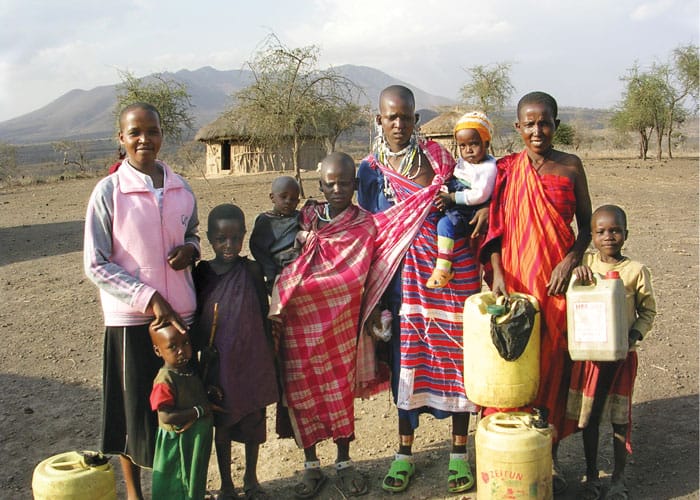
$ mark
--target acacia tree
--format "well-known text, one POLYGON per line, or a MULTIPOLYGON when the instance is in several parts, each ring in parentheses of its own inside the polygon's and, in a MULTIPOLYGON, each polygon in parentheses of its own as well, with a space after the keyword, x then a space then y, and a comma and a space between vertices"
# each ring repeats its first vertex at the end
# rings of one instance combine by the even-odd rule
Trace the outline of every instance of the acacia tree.
MULTIPOLYGON (((506 129, 508 121, 502 118, 502 112, 510 99, 515 89, 510 80, 510 70, 513 63, 505 62, 501 62, 490 65, 478 65, 467 68, 470 79, 460 90, 460 99, 463 104, 479 110, 487 114, 494 125, 494 137, 499 129, 506 129)), ((493 143, 490 150, 493 154, 493 143)))
POLYGON ((76 165, 80 172, 85 172, 87 165, 87 157, 86 143, 79 141, 63 140, 52 143, 52 147, 55 152, 63 154, 63 166, 72 165, 70 164, 76 165))
POLYGON ((667 83, 669 95, 668 110, 667 146, 669 158, 672 158, 672 135, 676 124, 682 124, 688 115, 682 104, 690 97, 694 102, 697 110, 700 75, 699 67, 698 46, 692 44, 684 46, 680 46, 673 51, 671 63, 658 68, 667 83))
POLYGON ((626 85, 622 100, 617 106, 617 110, 612 117, 612 125, 620 131, 631 131, 639 134, 640 141, 639 145, 640 149, 639 157, 646 160, 652 133, 656 129, 659 149, 657 155, 660 159, 661 153, 661 138, 667 124, 667 113, 668 89, 663 79, 657 72, 641 72, 636 64, 629 71, 628 75, 622 78, 626 85))
POLYGON ((0 141, 0 180, 5 180, 15 175, 17 171, 17 149, 14 145, 0 141))
MULTIPOLYGON (((246 63, 253 75, 253 84, 234 94, 237 104, 232 114, 245 125, 246 133, 254 140, 270 146, 278 145, 287 138, 292 137, 292 153, 295 176, 301 187, 301 177, 299 159, 300 148, 305 137, 334 137, 331 142, 333 148, 338 135, 357 120, 352 116, 359 115, 360 107, 353 105, 352 96, 357 87, 350 80, 331 69, 320 71, 316 68, 319 52, 318 47, 313 45, 299 48, 287 48, 274 33, 266 37, 252 60, 246 63)), ((303 186, 300 194, 304 197, 303 186)))
POLYGON ((128 71, 119 71, 122 82, 117 85, 117 105, 114 113, 117 119, 122 108, 136 102, 148 102, 157 108, 161 115, 161 126, 164 134, 174 144, 180 143, 188 130, 192 131, 194 127, 194 119, 190 111, 193 106, 191 102, 191 96, 188 92, 186 84, 167 78, 161 74, 155 74, 148 77, 138 78, 128 71))
POLYGON ((365 125, 367 116, 372 112, 368 104, 362 106, 351 100, 339 105, 331 106, 321 110, 318 117, 318 125, 317 129, 324 141, 328 153, 334 152, 338 138, 342 133, 355 127, 365 125))

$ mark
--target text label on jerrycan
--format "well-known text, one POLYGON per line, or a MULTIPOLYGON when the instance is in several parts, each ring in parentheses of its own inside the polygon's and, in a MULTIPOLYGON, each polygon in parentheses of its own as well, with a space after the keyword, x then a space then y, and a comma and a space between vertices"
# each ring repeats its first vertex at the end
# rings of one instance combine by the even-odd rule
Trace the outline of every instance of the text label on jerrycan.
POLYGON ((483 418, 478 424, 475 438, 477 477, 477 500, 510 500, 515 499, 548 500, 553 498, 552 483, 552 455, 551 451, 554 430, 535 408, 535 415, 519 412, 495 413, 483 418))
POLYGON ((566 294, 567 308, 568 347, 572 361, 614 361, 624 359, 629 351, 624 284, 616 271, 609 271, 604 277, 596 273, 592 284, 580 284, 573 274, 566 294))

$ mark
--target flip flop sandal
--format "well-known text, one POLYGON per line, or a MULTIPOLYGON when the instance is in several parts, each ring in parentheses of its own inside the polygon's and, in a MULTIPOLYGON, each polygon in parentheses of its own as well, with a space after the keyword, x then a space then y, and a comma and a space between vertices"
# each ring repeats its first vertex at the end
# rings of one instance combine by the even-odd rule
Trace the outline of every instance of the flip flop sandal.
POLYGON ((474 485, 474 478, 466 454, 450 454, 448 482, 448 491, 451 493, 461 493, 470 490, 474 485))
POLYGON ((583 500, 600 500, 602 497, 602 485, 600 479, 587 480, 583 484, 583 488, 579 497, 583 500))
POLYGON ((390 492, 401 492, 406 490, 409 484, 411 478, 415 472, 415 465, 409 460, 409 456, 405 455, 396 455, 395 459, 392 463, 389 470, 382 483, 383 490, 390 492), (387 484, 387 479, 391 479, 392 484, 387 484), (397 481, 401 481, 401 484, 397 486, 395 485, 397 481))
POLYGON ((552 472, 552 482, 553 494, 556 495, 563 493, 567 488, 568 484, 561 471, 557 463, 553 463, 552 472))
POLYGON ((338 482, 339 487, 345 496, 350 497, 362 496, 368 493, 368 487, 367 482, 363 475, 356 469, 351 460, 338 462, 335 465, 338 482))
POLYGON ((454 271, 446 272, 444 270, 434 269, 430 277, 426 283, 426 288, 432 289, 445 287, 452 279, 455 275, 454 271))
POLYGON ((328 477, 320 470, 320 461, 312 461, 304 463, 304 472, 301 479, 294 487, 294 494, 296 498, 305 499, 314 497, 318 493, 328 477))
POLYGON ((619 480, 612 483, 605 497, 606 500, 628 500, 629 496, 628 490, 623 480, 619 480))
POLYGON ((205 495, 205 500, 227 500, 238 499, 239 495, 235 491, 221 490, 215 490, 213 491, 207 491, 205 495))
POLYGON ((269 500, 270 496, 265 492, 259 484, 244 491, 244 500, 269 500))

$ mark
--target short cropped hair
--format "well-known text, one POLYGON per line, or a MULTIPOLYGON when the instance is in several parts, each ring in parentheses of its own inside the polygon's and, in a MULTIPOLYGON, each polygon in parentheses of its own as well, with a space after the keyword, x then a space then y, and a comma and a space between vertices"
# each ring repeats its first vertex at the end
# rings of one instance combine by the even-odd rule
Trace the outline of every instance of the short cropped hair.
POLYGON ((552 112, 553 118, 556 119, 558 114, 558 106, 556 100, 549 94, 539 91, 531 92, 523 96, 519 101, 517 105, 517 115, 519 118, 522 107, 527 104, 542 104, 548 107, 552 112))
POLYGON ((123 119, 126 114, 134 110, 140 109, 155 113, 157 117, 160 124, 162 125, 162 118, 160 113, 158 109, 153 105, 149 103, 145 102, 135 102, 124 107, 121 111, 119 115, 119 125, 121 130, 121 124, 123 119))
POLYGON ((617 218, 618 216, 623 224, 623 228, 627 229, 627 219, 626 212, 620 207, 616 205, 611 204, 607 204, 596 208, 592 215, 592 220, 595 218, 596 214, 603 212, 614 214, 617 218))
POLYGON ((245 217, 243 211, 238 206, 231 204, 222 204, 213 208, 208 215, 208 232, 211 233, 216 230, 216 222, 222 220, 235 220, 240 222, 245 231, 245 217))

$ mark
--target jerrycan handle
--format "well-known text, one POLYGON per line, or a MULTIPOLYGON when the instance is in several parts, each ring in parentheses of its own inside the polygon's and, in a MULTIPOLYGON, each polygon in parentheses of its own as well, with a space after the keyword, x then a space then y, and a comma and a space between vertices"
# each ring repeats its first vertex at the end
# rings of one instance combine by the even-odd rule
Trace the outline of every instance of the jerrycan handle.
POLYGON ((598 281, 604 279, 604 277, 598 273, 593 273, 594 281, 588 285, 584 285, 580 283, 576 275, 574 274, 571 275, 570 282, 568 289, 571 290, 576 286, 587 287, 591 287, 596 285, 598 281))
POLYGON ((503 296, 499 296, 496 300, 494 304, 491 304, 486 307, 486 310, 489 315, 496 316, 500 316, 506 313, 507 311, 506 298, 503 296))

